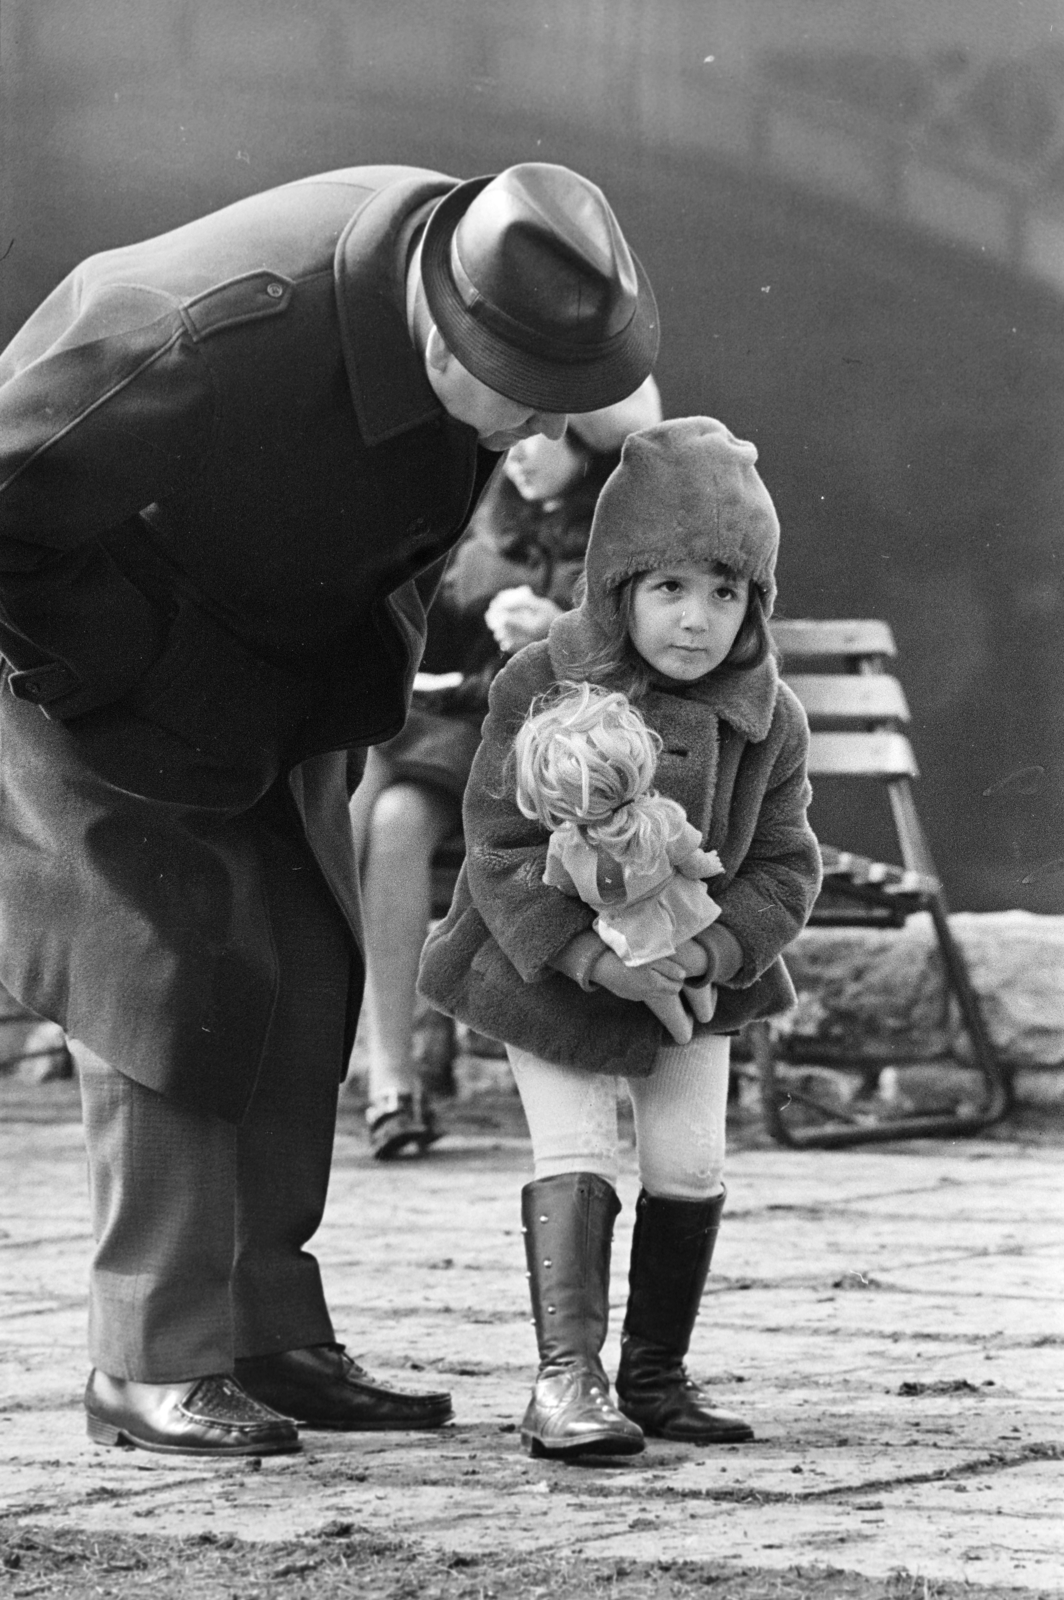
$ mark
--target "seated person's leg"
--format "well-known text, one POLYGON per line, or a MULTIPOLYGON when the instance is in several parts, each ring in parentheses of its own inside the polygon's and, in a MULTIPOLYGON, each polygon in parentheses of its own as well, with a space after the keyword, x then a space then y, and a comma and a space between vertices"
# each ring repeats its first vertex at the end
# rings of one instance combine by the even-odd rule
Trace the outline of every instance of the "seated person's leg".
POLYGON ((385 1145, 403 1134, 407 1111, 413 1113, 409 1142, 425 1147, 434 1132, 430 1118, 426 1136, 415 1136, 414 1123, 421 1127, 421 1088, 413 1050, 417 971, 431 913, 431 864, 435 849, 460 826, 459 800, 438 789, 403 782, 391 785, 377 795, 368 821, 362 884, 366 947, 365 1015, 368 1047, 368 1117, 378 1157, 397 1153, 385 1145))
POLYGON ((374 807, 382 792, 396 780, 392 765, 379 747, 371 747, 366 753, 365 764, 362 777, 349 802, 349 810, 356 854, 360 867, 364 865, 374 807))

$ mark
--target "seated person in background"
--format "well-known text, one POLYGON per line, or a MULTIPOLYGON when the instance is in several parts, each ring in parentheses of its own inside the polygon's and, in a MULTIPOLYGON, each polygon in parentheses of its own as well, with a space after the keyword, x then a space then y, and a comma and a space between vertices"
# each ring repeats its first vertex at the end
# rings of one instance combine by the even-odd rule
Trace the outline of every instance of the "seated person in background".
POLYGON ((361 870, 366 953, 364 1012, 368 1053, 367 1122, 373 1155, 384 1161, 405 1151, 420 1155, 440 1134, 422 1083, 415 1047, 415 977, 431 913, 431 860, 438 846, 460 829, 462 796, 486 711, 489 684, 509 654, 546 635, 553 618, 571 606, 599 491, 616 464, 625 436, 661 419, 660 396, 651 377, 629 399, 592 414, 572 417, 562 439, 529 438, 512 447, 488 488, 461 543, 453 553, 428 618, 428 641, 406 728, 392 740, 369 750, 365 770, 351 803, 351 818, 361 870))

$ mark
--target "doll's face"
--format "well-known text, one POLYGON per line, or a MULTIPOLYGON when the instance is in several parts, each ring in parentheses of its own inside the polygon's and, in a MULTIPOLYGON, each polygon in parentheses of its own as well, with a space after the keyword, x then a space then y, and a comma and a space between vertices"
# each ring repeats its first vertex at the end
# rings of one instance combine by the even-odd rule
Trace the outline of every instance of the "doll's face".
POLYGON ((648 664, 663 675, 684 682, 694 682, 722 664, 742 627, 749 599, 749 582, 690 563, 680 563, 639 575, 633 587, 629 631, 633 646, 648 664))

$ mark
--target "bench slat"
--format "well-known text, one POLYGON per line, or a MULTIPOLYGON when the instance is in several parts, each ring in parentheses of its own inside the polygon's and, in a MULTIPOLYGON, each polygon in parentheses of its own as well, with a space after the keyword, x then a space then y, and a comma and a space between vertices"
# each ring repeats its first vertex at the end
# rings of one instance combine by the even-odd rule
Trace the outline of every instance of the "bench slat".
POLYGON ((810 741, 809 770, 813 776, 832 777, 862 777, 883 779, 918 776, 918 769, 911 745, 903 734, 891 732, 838 732, 834 733, 812 733, 810 741))
POLYGON ((881 720, 908 723, 911 717, 903 690, 897 679, 883 674, 809 674, 805 675, 787 675, 786 680, 797 695, 810 719, 823 718, 863 722, 881 720))
POLYGON ((770 630, 787 664, 790 660, 822 656, 878 656, 893 659, 897 653, 890 625, 879 619, 820 620, 808 619, 775 619, 770 625, 770 630))

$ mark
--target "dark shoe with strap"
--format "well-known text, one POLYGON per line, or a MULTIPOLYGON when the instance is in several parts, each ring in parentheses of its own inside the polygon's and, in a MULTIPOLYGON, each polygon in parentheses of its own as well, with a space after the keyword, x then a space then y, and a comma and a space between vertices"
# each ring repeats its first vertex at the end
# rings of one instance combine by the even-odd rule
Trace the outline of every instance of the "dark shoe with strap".
POLYGON ((373 1157, 380 1161, 392 1160, 408 1150, 419 1156, 442 1136, 430 1104, 424 1093, 387 1090, 368 1105, 365 1114, 373 1157))
POLYGON ((521 1427, 522 1444, 533 1455, 568 1459, 586 1454, 631 1455, 644 1449, 643 1432, 613 1405, 600 1355, 607 1331, 610 1258, 613 1226, 621 1205, 612 1186, 596 1174, 577 1172, 528 1183, 522 1191, 522 1217, 540 1368, 521 1427))
POLYGON ((88 1436, 95 1444, 143 1449, 159 1453, 213 1457, 254 1456, 298 1452, 302 1447, 292 1418, 253 1399, 231 1375, 218 1374, 170 1384, 153 1384, 113 1378, 94 1369, 89 1377, 85 1397, 88 1436))
POLYGON ((337 1344, 322 1344, 259 1357, 240 1359, 235 1363, 236 1376, 251 1396, 295 1418, 301 1426, 315 1429, 345 1431, 383 1431, 439 1428, 454 1419, 450 1393, 406 1391, 392 1388, 374 1379, 337 1344))
POLYGON ((647 1435, 698 1444, 746 1442, 754 1438, 753 1430, 739 1415, 714 1407, 711 1396, 690 1378, 684 1365, 709 1270, 725 1201, 725 1192, 706 1201, 694 1202, 653 1197, 642 1191, 638 1199, 632 1242, 629 1299, 621 1341, 621 1357, 617 1377, 618 1404, 626 1416, 638 1423, 647 1435))

